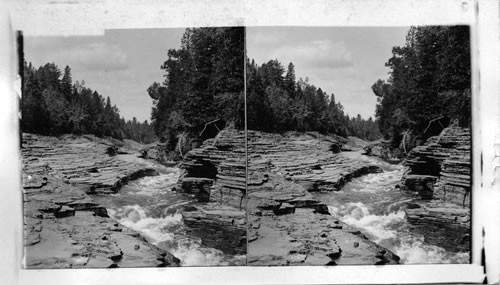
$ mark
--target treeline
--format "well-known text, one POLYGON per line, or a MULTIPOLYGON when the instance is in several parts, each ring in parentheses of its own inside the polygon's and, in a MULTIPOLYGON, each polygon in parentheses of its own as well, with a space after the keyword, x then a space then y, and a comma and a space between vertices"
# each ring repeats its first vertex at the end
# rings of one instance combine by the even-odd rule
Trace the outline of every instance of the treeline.
POLYGON ((216 135, 219 130, 231 124, 238 128, 244 128, 244 28, 240 27, 230 28, 199 28, 187 29, 183 35, 180 49, 169 49, 167 54, 168 58, 161 67, 165 72, 165 79, 161 84, 156 82, 148 88, 148 92, 153 101, 151 121, 156 134, 167 146, 171 150, 175 148, 184 151, 189 149, 193 145, 216 135))
POLYGON ((46 135, 75 134, 94 134, 98 136, 108 136, 120 139, 129 138, 144 143, 150 143, 156 139, 151 127, 148 122, 138 123, 135 119, 127 122, 120 117, 118 108, 112 104, 109 97, 105 98, 96 91, 86 87, 84 81, 72 83, 71 67, 66 66, 63 73, 55 63, 48 63, 38 68, 29 63, 24 62, 21 108, 22 115, 21 122, 21 131, 46 135))
POLYGON ((410 148, 416 139, 420 138, 424 139, 433 134, 429 130, 430 122, 438 120, 455 122, 461 126, 468 127, 471 123, 471 75, 470 32, 468 26, 428 26, 424 27, 411 27, 406 37, 406 44, 401 47, 394 47, 392 51, 393 55, 385 64, 391 69, 389 79, 385 81, 379 79, 371 88, 377 97, 376 118, 379 128, 387 139, 391 139, 395 147, 399 146, 404 137, 410 137, 410 148))
POLYGON ((343 136, 356 136, 363 139, 372 140, 378 139, 380 135, 377 126, 371 117, 366 121, 359 116, 350 118, 344 111, 342 104, 336 101, 333 93, 329 95, 320 88, 315 87, 306 80, 300 79, 296 80, 294 64, 289 62, 287 69, 277 60, 271 60, 259 66, 253 61, 247 60, 247 116, 249 129, 273 132, 300 131, 300 132, 315 131, 343 136))

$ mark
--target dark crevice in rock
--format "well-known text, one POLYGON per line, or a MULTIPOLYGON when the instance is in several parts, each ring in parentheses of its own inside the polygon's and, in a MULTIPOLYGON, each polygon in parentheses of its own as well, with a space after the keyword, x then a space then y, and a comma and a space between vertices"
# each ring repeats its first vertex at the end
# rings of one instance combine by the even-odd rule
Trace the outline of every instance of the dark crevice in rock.
POLYGON ((179 192, 193 195, 201 205, 184 207, 182 215, 189 234, 200 238, 204 245, 218 249, 228 254, 246 254, 246 190, 245 167, 245 135, 243 131, 228 128, 221 131, 213 138, 205 140, 201 146, 188 152, 180 166, 185 172, 178 181, 179 192))
POLYGON ((401 181, 402 189, 418 193, 418 199, 407 205, 405 212, 413 231, 423 234, 428 242, 442 247, 451 251, 470 251, 470 206, 471 176, 470 129, 452 126, 444 129, 438 136, 430 137, 424 144, 413 149, 409 154, 404 164, 410 168, 401 181))

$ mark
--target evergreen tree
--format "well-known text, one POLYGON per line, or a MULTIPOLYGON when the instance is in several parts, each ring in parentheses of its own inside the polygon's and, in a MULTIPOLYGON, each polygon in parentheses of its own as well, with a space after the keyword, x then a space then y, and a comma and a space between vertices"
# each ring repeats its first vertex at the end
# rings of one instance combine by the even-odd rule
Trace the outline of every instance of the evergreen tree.
POLYGON ((49 135, 58 135, 66 133, 83 134, 94 134, 98 136, 108 136, 120 139, 131 138, 143 143, 150 143, 157 139, 147 121, 141 124, 127 121, 120 117, 118 108, 112 104, 109 97, 105 98, 96 91, 86 87, 84 81, 72 83, 71 70, 69 66, 65 67, 63 76, 55 63, 48 63, 36 69, 29 63, 24 62, 21 108, 22 115, 21 124, 21 131, 49 135), (130 125, 135 126, 130 129, 130 125))
POLYGON ((417 136, 425 138, 429 135, 424 132, 430 121, 444 116, 450 120, 457 120, 461 126, 470 126, 471 121, 470 98, 471 79, 470 74, 470 43, 469 26, 426 26, 424 27, 411 27, 407 35, 405 45, 401 47, 394 47, 392 51, 393 55, 386 64, 391 70, 388 81, 379 80, 371 87, 377 97, 376 121, 386 137, 392 140, 395 146, 399 145, 403 132, 410 132, 417 136))
POLYGON ((190 146, 189 141, 200 141, 215 136, 218 130, 229 124, 233 124, 240 129, 244 126, 244 103, 243 96, 244 76, 243 72, 244 56, 244 28, 236 28, 202 28, 186 29, 181 41, 181 49, 170 49, 167 54, 167 59, 161 67, 165 72, 165 81, 160 84, 155 82, 148 88, 148 92, 153 101, 151 119, 153 128, 156 134, 162 141, 166 142, 169 149, 174 149, 181 140, 186 148, 190 146))

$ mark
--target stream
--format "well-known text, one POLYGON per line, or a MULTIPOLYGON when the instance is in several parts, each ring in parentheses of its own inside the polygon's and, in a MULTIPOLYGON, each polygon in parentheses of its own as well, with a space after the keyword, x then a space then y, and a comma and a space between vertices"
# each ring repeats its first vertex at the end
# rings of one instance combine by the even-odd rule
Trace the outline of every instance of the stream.
POLYGON ((123 225, 140 233, 151 243, 171 253, 181 260, 181 266, 204 266, 227 265, 246 265, 246 257, 242 255, 229 255, 217 249, 204 246, 200 239, 188 235, 179 210, 183 206, 189 204, 197 205, 192 196, 178 193, 172 190, 182 171, 177 167, 167 167, 153 161, 139 158, 133 155, 118 155, 121 159, 132 162, 142 164, 157 170, 160 175, 141 178, 130 182, 122 187, 118 193, 110 195, 94 196, 94 200, 107 208, 109 216, 123 225))
POLYGON ((337 217, 344 222, 357 228, 373 241, 382 246, 392 251, 401 258, 401 263, 406 264, 441 263, 469 263, 469 252, 450 252, 441 247, 426 243, 425 238, 421 235, 411 232, 406 221, 404 209, 406 203, 414 199, 413 194, 396 188, 405 170, 405 166, 390 164, 379 159, 362 155, 356 152, 342 154, 360 160, 367 160, 381 168, 383 172, 370 174, 357 178, 346 184, 340 192, 317 193, 313 195, 328 206, 330 214, 337 217))
MULTIPOLYGON (((406 221, 404 209, 406 203, 414 199, 412 194, 395 187, 400 180, 405 170, 403 166, 390 164, 378 159, 352 152, 342 154, 358 160, 366 160, 379 166, 384 172, 370 174, 357 178, 346 184, 340 192, 314 193, 315 198, 327 205, 331 214, 346 223, 357 228, 370 239, 378 244, 391 250, 401 258, 401 263, 410 264, 433 263, 469 263, 469 252, 450 252, 438 246, 428 244, 423 236, 411 232, 406 221)), ((229 255, 217 249, 204 246, 200 239, 188 235, 179 210, 183 205, 196 204, 192 196, 178 193, 173 190, 182 170, 176 167, 167 167, 153 161, 138 158, 132 155, 120 155, 121 159, 151 167, 157 170, 160 175, 138 179, 130 182, 115 194, 94 197, 96 201, 107 208, 109 215, 123 225, 139 232, 151 243, 173 254, 181 260, 181 266, 246 265, 245 255, 229 255)))

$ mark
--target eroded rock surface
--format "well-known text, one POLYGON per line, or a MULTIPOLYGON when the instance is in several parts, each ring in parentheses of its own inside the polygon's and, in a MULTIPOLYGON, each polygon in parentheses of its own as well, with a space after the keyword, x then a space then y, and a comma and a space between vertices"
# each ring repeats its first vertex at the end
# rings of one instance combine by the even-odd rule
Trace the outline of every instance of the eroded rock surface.
POLYGON ((345 153, 338 153, 335 147, 338 143, 335 139, 323 136, 305 135, 280 135, 249 131, 249 175, 248 179, 249 243, 247 258, 249 265, 326 265, 349 264, 394 264, 399 262, 399 257, 388 250, 367 239, 362 233, 331 216, 326 205, 316 200, 310 192, 315 191, 339 191, 345 183, 358 176, 380 171, 378 167, 363 161, 352 159, 345 153))
POLYGON ((23 134, 23 184, 26 268, 93 268, 179 266, 180 261, 169 253, 149 243, 138 233, 122 226, 108 217, 107 210, 95 202, 87 193, 114 193, 129 180, 148 175, 155 175, 154 170, 119 159, 116 155, 132 151, 110 140, 99 139, 92 136, 55 138, 28 134, 23 134))
POLYGON ((108 217, 106 209, 97 204, 84 192, 54 177, 40 176, 34 174, 23 177, 24 189, 24 214, 26 267, 31 269, 40 268, 52 269, 57 268, 155 267, 170 266, 178 266, 180 261, 168 252, 164 251, 149 243, 138 233, 122 226, 108 217))
POLYGON ((416 192, 422 199, 414 201, 406 211, 407 219, 415 231, 422 232, 429 242, 451 250, 470 251, 470 203, 471 181, 471 144, 470 129, 455 127, 444 128, 440 135, 428 139, 426 143, 413 149, 404 164, 410 168, 402 180, 403 189, 416 192))
POLYGON ((246 202, 245 169, 245 132, 232 129, 224 129, 215 138, 206 140, 200 147, 192 150, 186 154, 186 158, 180 166, 184 170, 184 174, 179 181, 179 192, 194 194, 200 205, 184 209, 182 215, 189 232, 195 236, 200 237, 205 245, 219 249, 228 254, 246 254, 246 202))
POLYGON ((127 149, 121 148, 107 140, 89 136, 76 137, 70 136, 60 138, 27 134, 23 134, 22 150, 23 162, 23 172, 29 174, 41 174, 53 176, 80 187, 89 194, 103 194, 114 193, 120 189, 122 185, 131 180, 146 176, 158 175, 153 168, 146 168, 142 165, 130 163, 115 156, 119 153, 128 153, 127 149))
POLYGON ((188 227, 187 232, 192 236, 200 238, 205 246, 219 249, 224 252, 231 255, 246 255, 246 211, 237 209, 230 206, 225 206, 218 203, 208 203, 200 206, 191 206, 182 213, 184 224, 188 227))

